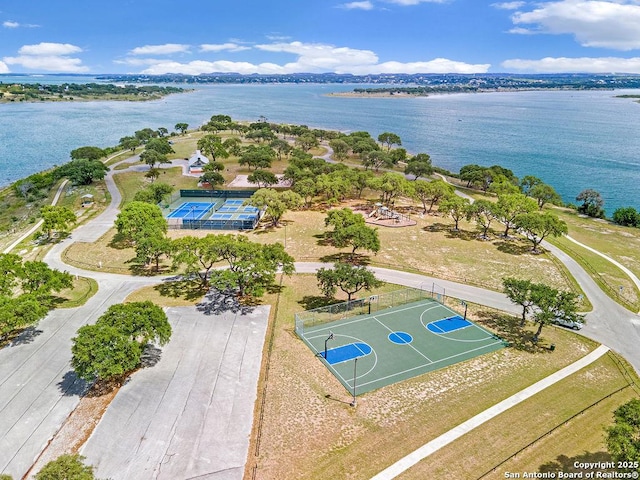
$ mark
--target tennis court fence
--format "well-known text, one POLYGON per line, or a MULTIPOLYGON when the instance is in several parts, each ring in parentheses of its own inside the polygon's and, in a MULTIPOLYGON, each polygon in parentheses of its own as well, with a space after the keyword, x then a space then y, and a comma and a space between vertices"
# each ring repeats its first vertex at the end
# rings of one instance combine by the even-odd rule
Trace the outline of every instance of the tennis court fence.
POLYGON ((434 284, 430 290, 422 288, 407 288, 394 291, 351 300, 301 312, 295 313, 295 332, 299 337, 304 338, 305 330, 335 321, 374 313, 389 308, 403 305, 427 299, 432 299, 441 303, 445 302, 444 289, 434 284))

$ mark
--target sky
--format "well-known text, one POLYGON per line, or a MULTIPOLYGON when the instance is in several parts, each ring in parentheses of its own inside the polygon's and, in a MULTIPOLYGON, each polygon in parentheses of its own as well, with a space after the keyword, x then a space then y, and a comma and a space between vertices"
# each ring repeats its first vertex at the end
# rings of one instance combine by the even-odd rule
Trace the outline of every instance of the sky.
POLYGON ((0 73, 85 73, 89 74, 132 73, 160 74, 169 73, 197 74, 221 72, 272 74, 332 72, 358 74, 400 73, 640 73, 640 0, 565 0, 543 1, 429 0, 193 0, 186 2, 159 0, 56 0, 47 2, 40 0, 0 1, 0 73))

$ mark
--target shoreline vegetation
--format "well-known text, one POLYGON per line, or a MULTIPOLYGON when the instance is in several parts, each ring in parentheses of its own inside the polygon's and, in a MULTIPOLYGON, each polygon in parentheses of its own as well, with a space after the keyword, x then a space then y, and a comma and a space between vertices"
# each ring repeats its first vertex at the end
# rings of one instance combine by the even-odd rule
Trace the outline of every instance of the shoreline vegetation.
POLYGON ((171 94, 182 93, 189 91, 179 87, 147 85, 121 85, 97 83, 78 84, 74 83, 52 84, 28 83, 0 83, 0 103, 27 102, 58 102, 103 100, 114 101, 144 101, 157 100, 171 94))

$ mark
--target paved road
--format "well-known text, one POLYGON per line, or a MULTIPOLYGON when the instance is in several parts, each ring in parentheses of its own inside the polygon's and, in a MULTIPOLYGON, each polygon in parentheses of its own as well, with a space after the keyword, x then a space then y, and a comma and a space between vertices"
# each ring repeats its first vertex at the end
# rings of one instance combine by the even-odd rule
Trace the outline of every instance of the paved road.
MULTIPOLYGON (((72 241, 95 241, 113 225, 121 195, 114 184, 111 171, 105 179, 112 197, 112 203, 100 216, 75 230, 70 238, 53 248, 45 258, 51 266, 97 279, 100 286, 98 293, 81 309, 53 311, 38 327, 39 333, 31 338, 24 338, 22 344, 0 350, 0 473, 9 473, 18 479, 26 472, 45 445, 78 402, 77 392, 81 387, 68 375, 71 339, 80 325, 94 322, 110 304, 121 302, 127 294, 145 284, 158 282, 159 279, 136 278, 97 272, 84 272, 61 263, 59 254, 72 241)), ((595 308, 587 317, 588 322, 581 333, 602 343, 623 354, 640 373, 640 353, 637 348, 640 343, 640 318, 609 299, 580 267, 567 255, 549 245, 544 245, 563 261, 578 280, 595 308)), ((375 269, 382 279, 405 285, 427 287, 435 281, 448 294, 482 304, 517 312, 516 308, 501 294, 442 280, 383 269, 375 269)), ((319 265, 298 264, 299 271, 311 271, 319 265)))
POLYGON ((263 347, 270 307, 260 307, 244 314, 229 312, 205 316, 194 307, 168 309, 173 329, 172 341, 163 348, 160 362, 153 367, 136 373, 132 381, 121 389, 81 452, 95 468, 98 478, 123 479, 178 479, 195 478, 223 480, 242 480, 248 451, 263 347))

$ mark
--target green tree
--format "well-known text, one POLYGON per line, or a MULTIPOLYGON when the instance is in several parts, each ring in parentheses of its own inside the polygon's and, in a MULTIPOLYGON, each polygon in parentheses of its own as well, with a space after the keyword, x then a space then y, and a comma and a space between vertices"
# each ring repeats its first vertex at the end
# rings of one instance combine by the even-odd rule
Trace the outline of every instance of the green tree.
POLYGON ((137 368, 140 363, 142 352, 142 346, 128 335, 117 328, 103 323, 99 322, 93 325, 85 325, 78 330, 77 336, 72 339, 72 354, 71 365, 78 377, 89 382, 100 381, 107 381, 123 377, 137 368))
POLYGON ((242 166, 247 165, 250 170, 259 168, 264 169, 270 168, 272 163, 276 156, 275 152, 271 147, 262 145, 263 146, 250 145, 244 149, 238 163, 242 166))
POLYGON ((103 315, 98 319, 100 324, 116 328, 120 332, 126 335, 132 340, 137 342, 143 346, 148 343, 156 343, 160 345, 164 345, 170 341, 172 330, 166 314, 162 308, 149 301, 143 301, 111 305, 103 315))
POLYGON ((520 186, 521 192, 527 196, 531 196, 531 190, 535 187, 539 185, 544 185, 543 181, 539 178, 531 175, 527 175, 522 178, 520 182, 520 186))
POLYGON ((411 193, 411 187, 409 182, 402 174, 393 172, 387 172, 382 175, 371 179, 369 186, 372 189, 380 192, 380 200, 386 207, 393 207, 396 199, 407 194, 411 193))
POLYGON ((499 196, 498 201, 496 204, 496 218, 506 227, 503 235, 506 239, 510 230, 516 226, 516 218, 520 215, 533 212, 537 209, 537 204, 534 200, 522 194, 505 194, 499 196))
POLYGON ((41 214, 43 221, 42 228, 45 233, 46 231, 47 239, 51 238, 54 231, 60 232, 62 233, 67 232, 68 227, 72 224, 76 222, 77 219, 75 213, 67 207, 50 205, 41 207, 41 214))
POLYGON ((135 138, 137 138, 141 144, 145 144, 151 139, 158 136, 158 132, 148 127, 134 132, 135 138))
POLYGON ((325 219, 325 226, 333 226, 333 231, 328 234, 333 245, 337 248, 352 247, 350 258, 352 260, 357 249, 362 249, 376 253, 380 250, 380 243, 377 230, 366 226, 363 215, 353 213, 349 208, 344 208, 340 210, 331 210, 325 219))
POLYGON ((183 136, 185 134, 188 129, 189 125, 186 123, 176 123, 174 127, 175 130, 180 132, 183 136))
POLYGON ((269 219, 271 226, 277 227, 283 215, 289 210, 296 209, 302 206, 303 201, 299 194, 292 191, 285 191, 279 192, 274 189, 263 188, 256 191, 244 204, 253 206, 261 210, 265 209, 265 216, 269 219))
POLYGON ((185 275, 198 275, 202 287, 207 287, 209 280, 209 274, 215 264, 222 260, 218 246, 221 236, 210 234, 200 238, 188 236, 172 241, 172 255, 174 269, 185 264, 185 275))
POLYGON ((167 155, 171 153, 175 153, 172 147, 167 138, 153 138, 148 141, 145 146, 145 151, 155 151, 163 155, 167 155))
POLYGON ((105 164, 98 160, 78 159, 67 163, 56 170, 56 174, 61 177, 66 177, 75 185, 88 185, 95 181, 104 179, 105 176, 109 169, 105 164))
POLYGON ((348 156, 350 148, 348 143, 341 139, 337 138, 330 141, 329 146, 333 151, 333 155, 336 160, 340 161, 344 161, 348 156))
POLYGON ((408 175, 414 175, 414 180, 416 180, 420 177, 426 177, 430 176, 433 172, 433 168, 430 156, 427 154, 421 153, 416 155, 409 160, 405 169, 404 173, 408 175))
POLYGON ((314 135, 310 133, 305 134, 301 135, 295 140, 296 145, 300 147, 303 151, 307 152, 312 148, 317 147, 319 144, 318 139, 314 135))
POLYGON ((423 206, 423 214, 431 213, 434 205, 444 198, 454 193, 454 188, 442 180, 437 180, 429 182, 422 180, 416 180, 413 184, 413 188, 411 192, 413 198, 420 200, 423 206), (429 206, 427 210, 427 203, 429 203, 429 206))
POLYGON ((156 164, 167 164, 172 162, 168 159, 166 155, 161 153, 156 150, 150 149, 152 150, 145 149, 140 155, 140 160, 146 164, 153 170, 156 164))
POLYGON ((159 127, 157 130, 159 137, 164 137, 168 135, 168 129, 165 127, 159 127))
POLYGON ((551 323, 556 319, 561 319, 569 321, 583 321, 585 318, 577 313, 578 303, 578 297, 576 293, 565 291, 560 291, 543 284, 535 284, 532 290, 532 297, 536 308, 533 315, 534 320, 538 325, 538 329, 534 337, 534 342, 537 342, 542 330, 543 326, 551 323))
POLYGON ((454 221, 455 225, 454 230, 459 231, 459 221, 466 217, 467 215, 470 204, 469 200, 454 194, 455 195, 450 195, 442 199, 439 205, 438 211, 451 217, 454 221))
POLYGON ((510 301, 522 307, 521 326, 525 325, 527 316, 534 304, 534 299, 532 293, 535 287, 533 283, 528 280, 518 279, 511 277, 506 277, 502 279, 503 289, 503 293, 508 297, 510 301))
POLYGON ((287 155, 294 149, 287 141, 282 139, 276 138, 268 145, 275 150, 278 160, 282 160, 283 156, 287 155))
POLYGON ((23 328, 37 324, 39 320, 45 317, 50 308, 39 298, 35 295, 28 294, 24 294, 14 298, 3 296, 0 297, 0 340, 2 340, 12 333, 23 328))
POLYGON ((548 203, 561 206, 563 203, 562 199, 552 186, 545 184, 536 185, 529 190, 529 195, 537 201, 539 209, 542 210, 544 206, 548 203))
POLYGON ((295 271, 293 258, 285 252, 283 245, 279 243, 271 244, 262 244, 250 242, 246 236, 220 235, 217 247, 217 252, 221 258, 227 262, 229 268, 220 270, 213 270, 210 275, 210 284, 219 290, 232 289, 237 290, 239 296, 261 296, 267 287, 274 285, 276 272, 280 270, 283 274, 290 275, 295 271))
POLYGON ((141 235, 135 246, 136 256, 134 260, 146 266, 152 263, 155 264, 155 270, 159 272, 160 266, 159 267, 160 259, 164 256, 169 256, 172 250, 172 241, 164 236, 152 235, 141 235))
POLYGON ((397 134, 388 132, 384 132, 378 136, 378 140, 384 147, 385 145, 388 153, 391 149, 391 145, 398 145, 398 146, 402 145, 401 138, 397 134))
POLYGON ((476 201, 470 205, 467 211, 467 220, 475 220, 478 227, 482 232, 481 236, 483 239, 487 239, 491 223, 496 218, 497 212, 496 204, 487 200, 481 199, 476 201))
POLYGON ((316 274, 318 285, 320 289, 326 297, 334 297, 337 287, 348 296, 348 301, 352 300, 353 295, 363 289, 370 291, 374 288, 380 287, 383 283, 376 278, 373 272, 362 266, 355 266, 345 263, 335 263, 333 268, 320 268, 316 274))
POLYGON ((211 171, 204 171, 202 175, 199 178, 199 182, 203 185, 208 184, 211 190, 215 190, 219 186, 224 185, 226 181, 225 179, 219 172, 210 170, 211 171))
POLYGON ((143 202, 133 201, 125 205, 116 218, 115 223, 118 234, 124 240, 134 243, 140 239, 142 234, 146 235, 161 235, 166 234, 168 227, 166 219, 163 217, 161 209, 157 205, 153 205, 143 202))
POLYGON ((614 211, 612 219, 614 223, 624 226, 636 227, 640 227, 640 214, 635 208, 631 207, 620 207, 614 211))
POLYGON ((267 170, 257 169, 249 175, 248 175, 247 179, 250 183, 257 184, 259 188, 266 188, 278 184, 278 179, 274 173, 267 170))
POLYGON ((629 466, 618 469, 623 472, 640 472, 640 427, 640 400, 635 398, 617 408, 614 412, 614 424, 606 429, 606 442, 607 448, 613 459, 616 463, 620 462, 629 466))
POLYGON ((106 156, 106 151, 98 147, 92 146, 85 146, 72 150, 70 155, 73 160, 83 159, 94 160, 99 160, 106 156))
POLYGON ((122 149, 126 150, 130 150, 132 153, 136 151, 134 150, 141 145, 140 139, 137 138, 132 136, 125 136, 127 137, 122 137, 119 141, 119 145, 122 149))
POLYGON ((35 475, 35 480, 95 480, 93 466, 83 464, 85 457, 78 454, 65 454, 49 462, 35 475))
POLYGON ((230 155, 222 140, 218 135, 208 134, 199 139, 197 143, 197 148, 202 151, 206 154, 215 162, 219 158, 228 158, 230 155))
POLYGON ((295 183, 292 189, 295 193, 301 196, 304 200, 304 207, 308 208, 310 207, 314 197, 318 194, 318 190, 317 186, 316 181, 310 178, 304 178, 295 183))
POLYGON ((19 273, 19 279, 22 290, 28 294, 35 294, 40 298, 49 296, 53 291, 58 292, 67 288, 71 288, 73 284, 72 277, 69 273, 50 268, 47 264, 41 261, 25 261, 19 273))
POLYGON ((532 212, 519 215, 515 218, 515 227, 520 230, 533 245, 532 252, 538 253, 538 247, 545 238, 549 236, 558 237, 568 233, 567 223, 560 219, 555 214, 548 212, 541 213, 537 212, 532 212))
POLYGON ((391 168, 393 165, 393 161, 389 154, 389 153, 379 150, 374 149, 366 152, 361 152, 362 163, 366 170, 367 169, 371 168, 378 172, 380 168, 391 168))
POLYGON ((604 218, 605 214, 603 209, 604 201, 601 196, 600 193, 592 189, 584 189, 576 198, 576 200, 584 202, 578 208, 579 212, 588 216, 596 218, 604 218))

